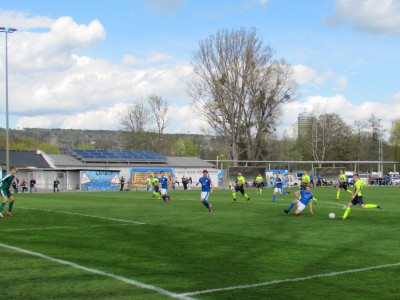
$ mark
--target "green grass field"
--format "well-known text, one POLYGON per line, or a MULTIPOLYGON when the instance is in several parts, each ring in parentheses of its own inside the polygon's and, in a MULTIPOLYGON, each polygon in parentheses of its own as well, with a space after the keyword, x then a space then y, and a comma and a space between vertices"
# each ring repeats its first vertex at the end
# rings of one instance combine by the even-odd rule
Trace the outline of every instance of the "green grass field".
POLYGON ((166 206, 146 192, 78 192, 23 194, 15 195, 14 217, 0 218, 0 254, 3 262, 0 277, 0 299, 263 299, 399 299, 400 247, 399 231, 400 187, 365 187, 364 202, 382 204, 383 210, 353 208, 347 221, 338 221, 351 195, 343 192, 340 201, 335 201, 336 188, 317 188, 312 191, 319 201, 312 216, 307 206, 302 216, 286 215, 283 211, 293 199, 293 194, 278 198, 276 205, 271 203, 272 189, 264 189, 262 196, 250 189, 246 190, 252 199, 249 205, 239 194, 237 203, 231 202, 231 193, 225 190, 215 190, 210 199, 214 210, 211 214, 199 201, 199 191, 169 191, 173 201, 166 206), (337 217, 334 221, 327 217, 333 211, 337 217))

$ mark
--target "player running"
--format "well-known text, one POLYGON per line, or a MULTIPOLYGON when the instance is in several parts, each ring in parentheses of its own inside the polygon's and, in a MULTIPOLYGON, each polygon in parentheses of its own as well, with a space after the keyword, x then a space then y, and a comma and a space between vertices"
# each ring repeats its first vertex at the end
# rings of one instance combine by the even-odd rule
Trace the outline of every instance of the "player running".
POLYGON ((236 186, 235 186, 232 194, 233 198, 233 201, 236 202, 236 193, 239 192, 247 199, 247 203, 251 202, 249 197, 245 192, 244 188, 244 184, 248 184, 247 183, 241 172, 238 172, 238 175, 235 182, 236 182, 236 186))
POLYGON ((353 194, 354 193, 350 190, 348 190, 347 182, 346 180, 346 176, 343 172, 343 170, 340 170, 338 180, 339 178, 339 184, 336 197, 336 201, 338 201, 340 198, 340 193, 341 189, 342 189, 347 192, 351 194, 353 194))
POLYGON ((283 188, 284 183, 283 179, 280 175, 280 173, 281 172, 277 171, 274 185, 274 192, 272 196, 272 202, 275 203, 276 203, 276 196, 278 192, 281 196, 287 195, 285 194, 290 194, 290 192, 288 191, 284 191, 283 188))
POLYGON ((200 198, 200 200, 203 204, 209 211, 210 212, 212 212, 212 204, 208 202, 208 198, 210 194, 213 190, 213 184, 210 177, 208 176, 208 172, 207 170, 203 170, 203 176, 200 178, 198 183, 196 183, 196 185, 197 187, 200 183, 202 187, 200 198))
POLYGON ((304 208, 309 204, 310 209, 310 213, 313 214, 313 203, 312 199, 314 198, 312 193, 311 192, 311 186, 307 185, 305 189, 305 190, 296 191, 296 197, 300 199, 294 199, 287 209, 283 210, 287 215, 291 209, 292 209, 296 204, 297 208, 295 212, 295 215, 300 215, 304 208))
POLYGON ((153 188, 153 197, 157 197, 158 201, 159 200, 161 199, 160 195, 159 186, 159 178, 154 175, 150 175, 150 178, 149 183, 153 188))
POLYGON ((3 216, 2 212, 6 204, 10 199, 8 210, 6 214, 9 216, 13 216, 12 211, 13 206, 15 201, 10 190, 11 185, 15 177, 17 170, 15 167, 10 167, 10 173, 1 179, 0 180, 0 191, 3 198, 3 201, 0 206, 0 218, 4 217, 3 216))
POLYGON ((164 171, 161 171, 159 181, 161 185, 161 191, 160 189, 161 198, 163 199, 164 203, 164 204, 168 204, 170 201, 171 200, 169 195, 168 194, 168 189, 170 186, 170 182, 168 178, 165 175, 164 171))
POLYGON ((363 198, 362 195, 362 191, 361 193, 363 186, 367 184, 359 178, 359 173, 358 175, 357 173, 353 175, 354 183, 355 181, 354 186, 355 190, 352 196, 352 201, 350 201, 347 205, 347 207, 343 216, 344 217, 340 217, 340 220, 345 220, 350 212, 351 209, 353 205, 359 204, 363 209, 365 208, 369 209, 372 208, 376 208, 381 209, 381 205, 371 204, 364 204, 363 198))

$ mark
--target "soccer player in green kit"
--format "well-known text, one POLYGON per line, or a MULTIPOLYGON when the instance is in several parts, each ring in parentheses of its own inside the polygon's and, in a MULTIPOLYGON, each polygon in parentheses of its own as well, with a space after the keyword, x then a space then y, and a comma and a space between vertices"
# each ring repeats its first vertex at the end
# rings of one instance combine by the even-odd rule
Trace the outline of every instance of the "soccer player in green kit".
POLYGON ((1 179, 0 180, 0 191, 3 198, 3 201, 0 206, 0 218, 4 217, 3 216, 2 212, 6 203, 10 200, 9 204, 9 208, 7 212, 8 217, 9 216, 13 216, 12 211, 13 206, 15 201, 10 191, 10 188, 13 181, 15 177, 17 170, 15 167, 10 167, 10 173, 1 179))
POLYGON ((355 190, 352 196, 352 201, 350 201, 347 205, 347 207, 344 214, 340 219, 341 220, 345 220, 350 212, 352 206, 358 204, 364 209, 365 208, 369 209, 372 208, 376 208, 380 209, 382 208, 378 205, 374 204, 364 204, 363 198, 362 195, 362 189, 365 184, 366 186, 366 183, 361 180, 360 179, 358 174, 353 174, 354 183, 355 181, 354 186, 355 190))
POLYGON ((153 188, 153 197, 155 197, 156 196, 159 201, 161 199, 159 189, 159 178, 154 175, 150 175, 150 179, 149 183, 153 188))
POLYGON ((247 199, 247 203, 251 202, 249 197, 245 192, 244 188, 244 184, 246 184, 246 181, 241 172, 238 172, 238 175, 236 179, 236 185, 234 189, 232 194, 234 203, 236 200, 236 193, 239 192, 247 199))
POLYGON ((337 202, 340 198, 340 190, 342 189, 351 194, 353 194, 353 192, 347 188, 346 176, 343 172, 343 170, 340 170, 339 173, 339 184, 336 197, 337 202))
POLYGON ((264 179, 262 175, 260 174, 256 177, 255 181, 256 179, 256 185, 257 191, 260 195, 262 192, 262 191, 264 184, 264 179))

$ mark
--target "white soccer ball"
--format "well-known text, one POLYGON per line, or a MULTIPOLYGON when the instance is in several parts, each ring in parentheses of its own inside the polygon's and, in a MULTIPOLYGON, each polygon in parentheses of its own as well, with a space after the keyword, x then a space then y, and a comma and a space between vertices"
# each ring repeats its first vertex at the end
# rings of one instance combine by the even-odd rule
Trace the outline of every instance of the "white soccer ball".
POLYGON ((329 218, 331 219, 335 219, 335 214, 333 213, 329 213, 329 218))

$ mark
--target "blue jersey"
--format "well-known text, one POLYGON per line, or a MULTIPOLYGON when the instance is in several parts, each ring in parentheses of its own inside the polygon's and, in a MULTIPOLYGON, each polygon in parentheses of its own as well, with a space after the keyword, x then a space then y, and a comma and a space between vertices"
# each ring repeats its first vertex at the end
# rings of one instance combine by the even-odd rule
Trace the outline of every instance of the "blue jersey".
POLYGON ((313 198, 313 194, 310 192, 305 191, 307 190, 300 190, 300 193, 301 197, 299 201, 305 205, 307 205, 313 198))
POLYGON ((276 188, 282 188, 284 183, 281 177, 278 176, 275 180, 276 188))
POLYGON ((211 190, 211 183, 212 183, 210 178, 208 177, 206 178, 202 177, 199 180, 199 182, 202 186, 202 192, 210 192, 211 190))
POLYGON ((162 190, 163 189, 168 189, 168 178, 164 176, 160 178, 159 177, 159 181, 161 185, 162 190))

